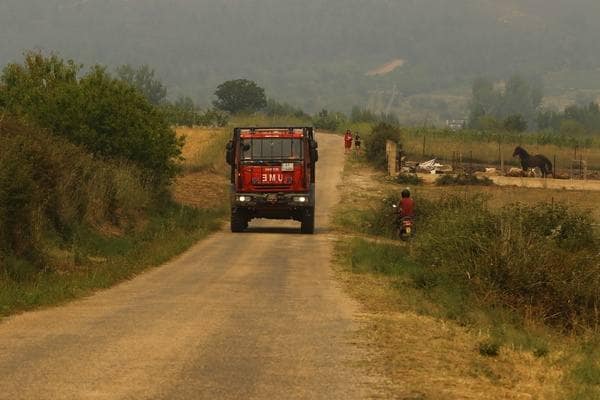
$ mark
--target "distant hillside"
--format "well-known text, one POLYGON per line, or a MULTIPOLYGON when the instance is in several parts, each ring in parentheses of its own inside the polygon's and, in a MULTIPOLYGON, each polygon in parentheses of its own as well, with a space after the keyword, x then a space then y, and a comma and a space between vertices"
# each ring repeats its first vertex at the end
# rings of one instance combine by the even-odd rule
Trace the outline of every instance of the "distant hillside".
POLYGON ((410 96, 459 88, 466 89, 475 76, 504 77, 514 72, 568 74, 571 70, 588 71, 600 67, 600 4, 597 0, 446 0, 393 1, 387 0, 28 0, 3 0, 0 4, 0 65, 18 59, 23 50, 34 48, 52 50, 87 63, 101 63, 113 66, 125 63, 151 65, 171 88, 171 95, 187 94, 208 105, 216 85, 227 79, 242 77, 257 80, 273 97, 314 111, 322 107, 347 110, 354 105, 399 109, 403 100, 410 96), (405 60, 405 64, 389 73, 366 76, 367 72, 395 59, 405 60))

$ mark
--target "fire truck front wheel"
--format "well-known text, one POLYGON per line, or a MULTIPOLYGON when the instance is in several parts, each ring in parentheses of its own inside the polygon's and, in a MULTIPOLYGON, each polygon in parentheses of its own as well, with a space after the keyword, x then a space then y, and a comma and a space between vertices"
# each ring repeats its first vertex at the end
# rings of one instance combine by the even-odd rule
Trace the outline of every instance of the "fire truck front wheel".
POLYGON ((248 221, 245 215, 242 214, 238 212, 232 210, 231 215, 231 232, 243 232, 248 226, 248 221))
POLYGON ((312 234, 314 233, 315 221, 314 208, 310 208, 312 209, 307 210, 302 219, 301 224, 301 233, 306 234, 312 234))

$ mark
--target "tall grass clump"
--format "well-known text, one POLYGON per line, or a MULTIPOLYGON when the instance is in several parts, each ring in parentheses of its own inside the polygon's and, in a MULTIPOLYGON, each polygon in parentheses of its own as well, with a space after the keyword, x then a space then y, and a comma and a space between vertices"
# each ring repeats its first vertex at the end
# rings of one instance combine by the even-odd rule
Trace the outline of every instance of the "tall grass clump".
POLYGON ((478 299, 492 305, 501 305, 516 309, 524 315, 567 329, 576 329, 582 327, 597 327, 600 322, 600 261, 599 244, 590 215, 561 204, 542 203, 536 206, 510 205, 498 211, 493 211, 487 207, 485 199, 480 196, 449 196, 433 204, 425 205, 424 216, 413 250, 414 255, 427 271, 450 278, 464 287, 478 299))
POLYGON ((108 225, 120 230, 130 229, 146 211, 153 201, 153 193, 140 170, 129 162, 111 163, 96 159, 77 146, 11 118, 5 118, 0 124, 0 220, 0 260, 10 257, 22 258, 42 267, 44 267, 45 239, 50 232, 65 241, 70 240, 77 226, 87 225, 101 229, 108 225))

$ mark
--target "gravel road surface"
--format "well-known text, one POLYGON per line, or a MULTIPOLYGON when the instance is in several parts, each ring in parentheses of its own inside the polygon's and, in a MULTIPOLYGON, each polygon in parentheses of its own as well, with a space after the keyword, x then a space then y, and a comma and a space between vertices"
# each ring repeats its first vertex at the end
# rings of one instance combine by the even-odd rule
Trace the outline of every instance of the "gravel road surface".
POLYGON ((201 242, 176 260, 111 289, 63 306, 11 317, 0 322, 0 399, 345 399, 370 397, 372 385, 359 365, 366 357, 354 343, 357 339, 357 306, 341 290, 333 275, 330 264, 334 237, 328 230, 329 213, 338 200, 337 188, 343 166, 342 141, 338 136, 319 134, 321 153, 318 174, 317 235, 298 235, 299 223, 283 221, 260 221, 252 224, 249 233, 237 234, 222 231, 201 242))

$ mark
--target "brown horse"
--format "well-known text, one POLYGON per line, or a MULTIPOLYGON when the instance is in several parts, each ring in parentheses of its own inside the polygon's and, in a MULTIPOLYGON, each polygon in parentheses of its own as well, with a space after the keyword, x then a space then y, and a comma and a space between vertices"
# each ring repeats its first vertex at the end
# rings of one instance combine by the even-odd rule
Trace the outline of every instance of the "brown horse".
POLYGON ((537 167, 540 168, 543 177, 546 178, 549 173, 552 173, 553 168, 552 164, 548 158, 543 155, 538 154, 538 155, 531 156, 523 147, 517 146, 513 153, 513 157, 517 156, 520 158, 522 167, 524 171, 527 171, 528 169, 537 167))

